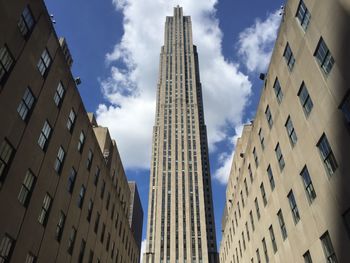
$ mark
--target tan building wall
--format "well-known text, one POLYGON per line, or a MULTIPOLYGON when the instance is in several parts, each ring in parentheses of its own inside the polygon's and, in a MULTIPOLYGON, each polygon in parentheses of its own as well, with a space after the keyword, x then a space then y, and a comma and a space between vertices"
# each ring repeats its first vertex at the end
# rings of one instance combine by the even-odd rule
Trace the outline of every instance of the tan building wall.
POLYGON ((70 70, 71 61, 68 48, 63 53, 49 16, 43 1, 30 1, 18 0, 9 2, 0 0, 0 9, 0 141, 0 261, 13 262, 138 262, 140 252, 133 237, 128 221, 130 191, 115 141, 111 139, 107 128, 99 127, 91 114, 88 117, 70 70), (47 68, 45 74, 41 74, 37 65, 46 47, 52 62, 45 64, 47 68), (67 128, 69 116, 72 108, 76 114, 71 129, 67 128), (33 104, 26 97, 23 101, 28 86, 34 98, 33 104), (52 132, 44 133, 43 129, 46 120, 49 124, 52 132), (57 97, 60 81, 64 89, 64 94, 57 97), (73 167, 76 173, 75 179, 70 182, 73 167), (58 158, 60 146, 64 153, 58 158), (79 144, 81 133, 85 138, 79 144), (39 142, 46 142, 45 146, 41 147, 39 142), (34 23, 29 22, 32 16, 34 23), (30 9, 30 13, 22 13, 30 9), (26 20, 21 19, 21 13, 26 20), (25 109, 29 109, 25 115, 25 109))
POLYGON ((289 0, 284 8, 282 21, 254 121, 244 127, 243 134, 237 143, 226 194, 227 213, 224 219, 223 235, 220 247, 220 262, 312 262, 306 260, 308 252, 313 262, 350 262, 350 237, 349 233, 350 221, 350 197, 345 185, 349 186, 350 165, 347 158, 350 147, 349 124, 349 116, 345 109, 350 113, 348 78, 348 68, 345 63, 350 57, 344 46, 348 37, 349 12, 343 4, 349 1, 303 0, 310 16, 304 14, 299 22, 300 0, 289 0), (324 53, 323 62, 318 62, 321 37, 328 48, 328 53, 324 53), (309 97, 302 101, 302 82, 307 87, 309 97), (273 123, 269 128, 266 111, 268 105, 270 109, 273 123), (285 53, 288 42, 296 62, 285 53), (277 157, 276 150, 278 144, 284 159, 277 157), (321 155, 320 145, 329 150, 325 156, 321 155), (274 84, 277 77, 280 84, 282 94, 274 84), (287 126, 288 118, 292 120, 292 125, 288 132, 287 126), (313 185, 306 179, 305 166, 313 185), (268 174, 269 166, 273 175, 273 183, 268 174), (260 216, 258 217, 255 200, 257 200, 260 216), (262 184, 266 198, 266 205, 263 197, 262 184), (258 137, 261 128, 261 139, 258 137), (295 198, 293 203, 291 192, 295 198), (309 17, 309 24, 305 26, 309 17), (264 148, 261 142, 262 137, 264 148))

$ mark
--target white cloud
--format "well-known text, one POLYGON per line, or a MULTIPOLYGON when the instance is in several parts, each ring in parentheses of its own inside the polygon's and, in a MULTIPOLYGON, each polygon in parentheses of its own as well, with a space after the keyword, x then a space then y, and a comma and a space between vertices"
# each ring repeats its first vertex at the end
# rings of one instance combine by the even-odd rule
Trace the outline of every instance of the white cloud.
POLYGON ((191 15, 194 35, 194 43, 198 48, 201 79, 203 90, 205 118, 208 130, 209 147, 213 150, 215 144, 230 137, 226 132, 228 123, 232 128, 241 122, 244 107, 251 90, 251 84, 247 76, 238 71, 238 65, 226 60, 221 52, 222 33, 218 26, 218 21, 215 16, 215 8, 216 0, 199 1, 195 0, 113 0, 117 10, 123 13, 124 18, 123 22, 124 34, 120 42, 116 44, 114 50, 106 55, 106 60, 110 68, 110 77, 101 81, 102 90, 110 105, 100 105, 97 111, 97 119, 100 125, 108 126, 112 135, 117 141, 124 165, 128 168, 148 168, 150 163, 152 130, 154 122, 155 101, 160 49, 163 41, 165 17, 173 14, 173 7, 179 4, 183 7, 184 15, 191 15))
POLYGON ((144 262, 143 261, 143 258, 144 254, 146 251, 146 242, 147 242, 145 238, 143 241, 142 239, 141 248, 141 252, 140 252, 141 254, 140 259, 140 263, 144 262))
POLYGON ((281 21, 280 11, 279 10, 273 13, 272 13, 267 16, 266 20, 262 21, 260 19, 256 19, 254 24, 244 30, 239 34, 238 47, 238 52, 245 64, 248 70, 252 72, 253 71, 262 72, 266 71, 271 58, 272 48, 277 36, 277 32, 281 21))

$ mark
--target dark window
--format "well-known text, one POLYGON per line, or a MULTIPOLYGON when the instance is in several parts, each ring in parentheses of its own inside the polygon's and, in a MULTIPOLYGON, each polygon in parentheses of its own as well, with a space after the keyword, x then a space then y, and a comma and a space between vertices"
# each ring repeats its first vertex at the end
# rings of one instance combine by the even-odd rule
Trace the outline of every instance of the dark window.
POLYGON ((275 254, 277 251, 277 246, 275 236, 273 229, 273 228, 272 224, 269 228, 270 238, 271 238, 272 246, 275 254))
POLYGON ((35 98, 33 94, 30 89, 31 88, 26 88, 26 89, 19 105, 17 109, 17 111, 22 120, 26 121, 28 118, 30 114, 35 101, 35 98))
POLYGON ((14 59, 13 59, 12 55, 6 45, 0 48, 0 84, 4 83, 8 75, 11 70, 14 63, 14 59))
POLYGON ((56 226, 56 230, 55 237, 57 241, 60 241, 62 236, 63 231, 65 223, 66 216, 65 215, 63 212, 64 211, 60 211, 58 222, 56 226))
POLYGON ((93 153, 91 149, 89 149, 88 156, 86 164, 87 169, 90 170, 93 158, 93 153))
POLYGON ((283 94, 281 86, 278 79, 277 77, 274 83, 273 87, 278 103, 281 103, 283 98, 283 94))
POLYGON ((103 243, 104 240, 105 230, 106 227, 104 223, 103 222, 102 229, 100 238, 100 242, 103 243))
POLYGON ((260 128, 258 133, 260 142, 261 144, 262 149, 264 150, 265 147, 264 142, 264 137, 262 131, 262 129, 260 128))
POLYGON ((271 127, 272 129, 273 123, 272 115, 271 113, 269 105, 268 105, 265 111, 265 115, 270 129, 271 127))
POLYGON ((35 263, 37 259, 35 255, 34 255, 30 252, 29 252, 26 257, 25 263, 35 263))
POLYGON ((70 254, 72 254, 73 250, 76 237, 76 229, 73 227, 72 227, 69 238, 68 243, 68 247, 67 252, 70 254))
POLYGON ((36 179, 35 177, 29 169, 28 171, 27 171, 18 195, 18 199, 19 201, 22 205, 27 206, 29 202, 35 183, 36 179))
POLYGON ((65 93, 65 89, 62 83, 63 82, 59 82, 59 83, 55 92, 54 97, 54 101, 57 107, 60 107, 61 104, 65 93))
POLYGON ((303 180, 304 185, 307 195, 309 201, 311 204, 316 197, 316 193, 314 188, 313 185, 309 172, 307 166, 305 166, 301 172, 300 174, 303 180))
POLYGON ((267 169, 267 173, 270 184, 271 190, 273 191, 275 187, 275 183, 274 178, 270 164, 267 169))
POLYGON ((39 223, 43 225, 47 225, 46 224, 50 210, 51 206, 52 199, 50 195, 47 192, 45 196, 46 197, 44 197, 40 213, 38 219, 39 223))
POLYGON ((333 175, 336 170, 338 167, 338 165, 334 155, 330 146, 327 138, 325 134, 324 133, 317 144, 317 146, 319 149, 321 156, 326 168, 329 175, 333 175))
POLYGON ((269 259, 268 254, 266 242, 264 237, 262 240, 262 242, 263 248, 266 262, 269 262, 269 259))
POLYGON ((110 196, 111 196, 109 191, 107 195, 106 206, 106 210, 110 209, 109 208, 110 200, 110 196))
POLYGON ((341 109, 343 113, 347 124, 350 126, 350 93, 349 91, 345 98, 340 107, 340 109, 341 109))
POLYGON ((74 112, 73 108, 72 108, 69 114, 67 122, 67 129, 71 132, 72 132, 72 128, 73 129, 76 117, 76 113, 74 112))
POLYGON ((73 190, 75 182, 76 176, 76 172, 74 168, 72 166, 68 180, 68 192, 71 193, 73 192, 73 190))
POLYGON ((311 98, 309 94, 306 86, 304 82, 303 82, 298 92, 298 95, 305 114, 307 116, 309 115, 313 107, 313 103, 311 98))
POLYGON ((283 240, 285 240, 287 237, 287 231, 283 216, 282 212, 280 209, 277 214, 280 227, 283 240))
POLYGON ((23 11, 18 22, 18 27, 22 35, 26 38, 29 36, 34 26, 35 20, 34 22, 34 18, 30 9, 29 6, 26 6, 23 11))
POLYGON ((78 202, 78 207, 81 208, 82 208, 83 203, 86 190, 86 189, 84 185, 82 185, 79 193, 78 202))
POLYGON ((105 186, 106 184, 104 180, 103 181, 103 182, 101 186, 100 196, 102 200, 103 199, 105 190, 105 186))
POLYGON ((266 194, 263 183, 261 183, 260 188, 263 201, 264 206, 268 205, 267 204, 267 199, 266 194))
POLYGON ((251 167, 250 163, 248 166, 248 170, 251 182, 252 184, 253 180, 253 176, 251 168, 251 167))
POLYGON ((304 262, 305 263, 312 263, 312 260, 311 255, 309 251, 309 250, 305 252, 303 256, 304 262))
POLYGON ((296 224, 298 223, 300 219, 300 215, 298 209, 294 195, 292 191, 293 190, 291 190, 288 195, 288 198, 292 213, 294 222, 296 224))
POLYGON ((253 152, 254 160, 257 167, 258 167, 259 163, 258 158, 256 151, 256 149, 254 146, 253 152))
POLYGON ((85 135, 83 131, 82 130, 79 137, 78 146, 78 150, 81 154, 84 145, 85 139, 85 135))
POLYGON ((38 141, 38 143, 41 149, 46 150, 48 143, 50 137, 51 131, 52 130, 50 125, 47 120, 46 120, 41 131, 38 141))
POLYGON ((0 182, 3 181, 6 174, 8 170, 12 160, 14 153, 14 149, 6 139, 5 139, 0 146, 0 182))
POLYGON ((255 229, 254 220, 252 211, 250 211, 249 216, 250 214, 250 219, 253 232, 255 229))
POLYGON ((52 61, 49 53, 47 49, 45 48, 38 62, 37 67, 41 75, 44 77, 46 76, 49 68, 51 64, 51 60, 52 61))
POLYGON ((89 256, 88 263, 93 263, 94 252, 91 250, 90 249, 89 256))
POLYGON ((278 143, 275 149, 275 152, 276 156, 279 166, 280 170, 282 171, 284 169, 285 163, 283 155, 281 151, 281 149, 279 143, 278 143))
POLYGON ((84 254, 86 245, 86 241, 83 239, 82 239, 80 247, 79 255, 78 258, 78 262, 81 263, 83 262, 84 254))
POLYGON ((327 74, 329 74, 335 62, 335 61, 330 52, 327 46, 322 37, 320 39, 314 55, 316 58, 316 59, 324 72, 327 74))
POLYGON ((2 263, 6 263, 10 262, 11 258, 11 256, 14 246, 15 240, 8 235, 6 233, 2 238, 0 244, 0 262, 2 263))
POLYGON ((94 185, 97 186, 100 173, 100 170, 98 166, 97 165, 94 179, 94 185))
POLYGON ((289 68, 289 70, 292 70, 295 63, 295 59, 292 51, 288 42, 287 42, 285 50, 283 55, 289 68))
POLYGON ((100 218, 100 214, 97 212, 95 223, 94 228, 94 232, 97 234, 99 223, 100 218))
POLYGON ((306 6, 303 0, 301 0, 299 4, 296 16, 300 23, 303 29, 306 31, 307 28, 311 18, 311 15, 306 6))
POLYGON ((90 199, 88 205, 88 209, 87 218, 88 222, 90 222, 93 208, 93 203, 92 199, 90 199))
POLYGON ((257 218, 260 219, 260 211, 258 201, 256 197, 254 201, 257 215, 257 218))
POLYGON ((326 258, 326 262, 330 263, 334 263, 338 262, 337 259, 332 243, 328 231, 322 235, 320 239, 321 239, 322 244, 324 252, 326 258))
POLYGON ((297 137, 296 132, 294 128, 293 123, 290 116, 288 116, 285 126, 286 128, 287 134, 289 138, 292 145, 293 146, 295 145, 297 141, 297 137))
POLYGON ((260 263, 261 262, 260 253, 259 254, 259 249, 256 250, 257 262, 260 263))
POLYGON ((54 166, 55 171, 59 174, 61 173, 62 168, 64 160, 65 154, 65 152, 61 145, 60 147, 57 154, 54 166))
POLYGON ((244 184, 245 188, 246 196, 248 196, 248 187, 246 177, 244 180, 244 184))

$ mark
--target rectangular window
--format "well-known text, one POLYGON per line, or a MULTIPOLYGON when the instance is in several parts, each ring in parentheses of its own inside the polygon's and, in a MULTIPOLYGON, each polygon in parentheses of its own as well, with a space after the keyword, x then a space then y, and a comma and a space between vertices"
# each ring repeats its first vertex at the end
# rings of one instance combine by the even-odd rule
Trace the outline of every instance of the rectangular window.
POLYGON ((91 198, 89 201, 88 208, 87 217, 87 221, 90 222, 93 208, 93 202, 91 198))
POLYGON ((321 241, 323 248, 326 260, 326 262, 330 263, 334 263, 338 262, 333 246, 328 231, 322 235, 320 239, 321 239, 321 241))
POLYGON ((307 28, 311 18, 311 15, 305 4, 303 0, 301 0, 299 4, 296 16, 300 23, 300 24, 305 31, 306 31, 307 28))
POLYGON ((80 190, 78 198, 78 202, 77 203, 79 208, 82 208, 83 203, 86 190, 85 186, 83 185, 82 185, 80 190))
POLYGON ((330 146, 327 138, 325 134, 323 134, 317 144, 317 146, 319 149, 320 154, 329 175, 333 175, 336 170, 338 167, 338 165, 334 155, 330 146))
POLYGON ((263 201, 264 206, 268 205, 267 204, 267 199, 266 194, 263 183, 261 183, 260 188, 261 193, 263 201))
POLYGON ((103 222, 101 233, 100 240, 101 243, 103 243, 104 239, 105 232, 106 226, 103 222))
POLYGON ((283 155, 281 151, 281 149, 279 143, 276 145, 275 152, 276 156, 279 166, 280 170, 282 171, 284 169, 285 163, 283 155))
POLYGON ((10 262, 11 258, 11 256, 14 246, 14 239, 9 236, 10 235, 5 234, 2 238, 0 244, 0 261, 1 263, 5 263, 10 262))
POLYGON ((295 145, 297 141, 297 137, 296 132, 294 128, 293 123, 290 116, 289 115, 285 124, 286 129, 287 133, 288 136, 291 144, 293 146, 295 145))
POLYGON ((347 124, 350 126, 350 93, 349 91, 345 98, 340 107, 340 108, 343 113, 347 124))
POLYGON ((69 114, 67 122, 67 129, 71 132, 72 132, 74 125, 76 117, 76 113, 75 113, 73 108, 72 108, 69 114))
POLYGON ((288 235, 287 236, 287 231, 283 216, 281 209, 280 209, 277 214, 280 227, 281 231, 281 234, 284 241, 286 239, 288 235))
POLYGON ((61 104, 65 93, 65 89, 61 81, 60 81, 55 92, 54 97, 54 101, 57 107, 60 107, 61 104))
POLYGON ((86 241, 83 239, 82 239, 80 247, 79 255, 78 258, 78 262, 81 263, 83 262, 84 254, 86 245, 86 241))
POLYGON ((262 149, 264 150, 265 149, 264 140, 264 136, 262 132, 262 130, 260 127, 258 134, 262 149))
POLYGON ((101 186, 100 196, 102 200, 103 199, 105 190, 105 186, 106 184, 104 180, 103 181, 103 182, 101 186))
POLYGON ((94 231, 97 235, 99 223, 100 218, 100 214, 97 212, 95 223, 94 227, 94 231))
POLYGON ((41 149, 43 149, 45 151, 47 147, 51 132, 52 129, 48 121, 46 120, 41 131, 38 141, 38 143, 41 149))
POLYGON ((311 98, 309 94, 306 86, 304 82, 302 82, 301 86, 298 92, 298 96, 301 104, 303 108, 303 110, 306 116, 308 116, 310 113, 313 107, 313 103, 311 98))
POLYGON ((257 262, 260 263, 261 262, 260 253, 259 254, 259 249, 256 250, 257 262))
POLYGON ((304 185, 307 195, 309 201, 311 204, 316 197, 316 193, 314 188, 313 185, 309 172, 307 166, 304 166, 304 167, 300 174, 303 180, 304 185))
POLYGON ((271 190, 273 191, 275 187, 275 183, 274 178, 270 164, 267 169, 267 173, 270 184, 271 190))
POLYGON ((256 197, 254 201, 256 210, 258 221, 260 218, 260 211, 258 201, 256 197))
POLYGON ((248 171, 250 178, 252 184, 253 181, 253 176, 251 168, 251 166, 249 163, 248 167, 248 171))
POLYGON ((46 224, 49 214, 51 206, 52 199, 50 195, 47 192, 44 198, 40 213, 39 214, 38 220, 40 224, 45 225, 47 225, 46 224))
POLYGON ((64 227, 66 218, 65 213, 64 215, 63 211, 60 211, 58 222, 56 226, 56 228, 55 237, 57 241, 60 241, 61 239, 64 227))
POLYGON ((62 168, 64 160, 65 154, 65 152, 61 145, 60 147, 57 154, 54 166, 55 171, 59 174, 61 173, 62 168))
POLYGON ((81 154, 84 145, 85 139, 85 135, 83 131, 82 130, 79 137, 78 146, 78 150, 81 154))
POLYGON ((310 250, 306 251, 303 255, 304 263, 312 263, 312 260, 311 255, 309 251, 310 250))
POLYGON ((22 35, 26 38, 29 36, 34 26, 35 20, 34 22, 34 18, 30 9, 29 6, 26 6, 23 11, 21 15, 17 25, 22 35))
POLYGON ((300 219, 300 215, 298 209, 294 195, 292 190, 291 190, 288 195, 288 198, 291 210, 293 217, 294 223, 296 224, 298 223, 300 219))
POLYGON ((277 77, 274 83, 273 87, 278 103, 281 103, 283 98, 283 94, 281 86, 278 79, 277 77))
POLYGON ((69 177, 68 178, 68 192, 71 193, 73 192, 76 176, 76 172, 74 168, 72 166, 69 177))
POLYGON ((4 46, 0 48, 0 84, 4 83, 8 75, 11 70, 14 63, 14 61, 13 57, 8 48, 5 44, 4 46))
POLYGON ((277 251, 277 246, 275 237, 273 229, 273 227, 274 226, 270 225, 269 229, 270 239, 271 237, 272 246, 275 254, 277 251))
POLYGON ((288 66, 289 70, 292 70, 295 63, 295 59, 292 51, 288 42, 287 41, 286 47, 284 51, 283 57, 284 57, 288 66))
POLYGON ((75 228, 73 227, 72 227, 69 238, 68 243, 68 247, 67 251, 71 256, 72 254, 73 250, 76 237, 76 232, 77 232, 75 228))
POLYGON ((89 149, 88 156, 86 164, 87 169, 90 171, 91 166, 93 158, 93 153, 91 149, 89 149))
POLYGON ((35 263, 37 259, 36 256, 35 256, 30 252, 29 252, 26 257, 25 263, 35 263))
POLYGON ((250 241, 250 234, 249 229, 247 221, 245 224, 247 236, 248 241, 250 241))
POLYGON ((268 254, 266 242, 264 237, 262 240, 262 242, 263 248, 266 262, 269 262, 269 259, 268 254))
POLYGON ((34 105, 35 99, 35 98, 33 94, 30 89, 31 88, 26 88, 26 89, 19 105, 17 109, 17 111, 19 115, 22 120, 26 121, 30 115, 32 109, 34 105))
POLYGON ((322 37, 321 37, 317 46, 316 50, 314 54, 315 57, 325 74, 329 74, 335 62, 335 61, 326 44, 322 37))
POLYGON ((250 211, 249 216, 250 214, 250 219, 253 232, 255 229, 254 220, 252 211, 250 211))
POLYGON ((26 207, 28 205, 35 183, 36 179, 35 177, 30 170, 28 170, 22 183, 22 185, 19 192, 18 197, 19 202, 26 207))
POLYGON ((41 75, 44 77, 46 76, 52 60, 49 53, 47 49, 45 48, 38 62, 37 67, 41 75))
POLYGON ((94 179, 94 185, 97 186, 100 173, 100 170, 98 166, 97 165, 94 179))
POLYGON ((244 183, 246 195, 248 198, 248 187, 246 177, 244 180, 244 183))
POLYGON ((14 149, 6 139, 5 139, 0 146, 0 182, 3 181, 5 176, 8 171, 10 165, 14 154, 14 149))
POLYGON ((271 129, 273 125, 273 121, 272 116, 269 105, 267 105, 267 107, 265 111, 265 115, 270 129, 271 129))
POLYGON ((256 148, 254 146, 253 153, 254 158, 255 162, 257 168, 259 164, 258 157, 256 152, 256 148))

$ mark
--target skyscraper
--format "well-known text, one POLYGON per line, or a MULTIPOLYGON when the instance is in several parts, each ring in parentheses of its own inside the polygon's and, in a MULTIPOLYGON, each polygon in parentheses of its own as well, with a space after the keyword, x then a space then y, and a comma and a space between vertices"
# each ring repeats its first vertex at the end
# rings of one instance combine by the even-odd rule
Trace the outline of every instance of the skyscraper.
POLYGON ((157 88, 157 99, 155 125, 153 131, 152 159, 151 163, 146 252, 144 258, 145 262, 217 262, 216 240, 208 152, 206 129, 204 119, 201 84, 199 74, 197 47, 193 45, 191 20, 190 16, 183 16, 182 8, 178 6, 174 10, 174 15, 166 18, 164 39, 165 44, 161 47, 159 78, 157 88))

